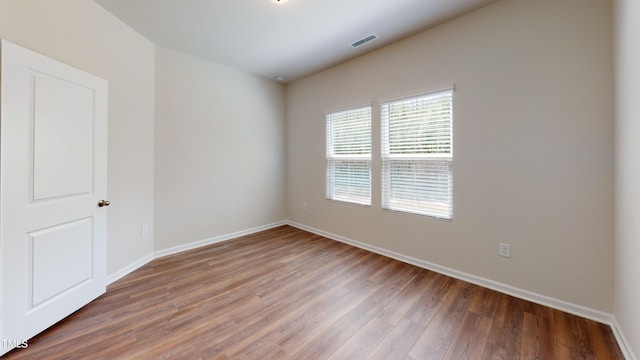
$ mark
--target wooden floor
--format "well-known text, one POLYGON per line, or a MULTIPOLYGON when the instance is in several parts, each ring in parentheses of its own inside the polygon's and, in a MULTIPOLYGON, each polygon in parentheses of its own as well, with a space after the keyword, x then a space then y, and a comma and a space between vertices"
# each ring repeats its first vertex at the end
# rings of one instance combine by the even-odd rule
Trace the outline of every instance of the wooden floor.
POLYGON ((515 298, 343 244, 287 226, 278 228, 226 242, 155 260, 110 286, 106 294, 30 341, 27 349, 16 349, 5 356, 9 359, 376 359, 624 359, 608 326, 515 298))

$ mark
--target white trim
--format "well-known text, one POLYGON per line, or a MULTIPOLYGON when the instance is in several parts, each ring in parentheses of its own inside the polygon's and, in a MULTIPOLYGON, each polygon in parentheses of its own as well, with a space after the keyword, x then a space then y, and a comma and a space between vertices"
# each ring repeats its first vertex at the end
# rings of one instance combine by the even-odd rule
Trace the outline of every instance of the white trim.
POLYGON ((443 154, 437 153, 439 154, 414 154, 410 155, 400 154, 392 154, 382 155, 381 158, 388 161, 421 161, 430 160, 453 161, 453 154, 443 154))
POLYGON ((145 256, 127 266, 120 270, 112 274, 107 277, 107 285, 110 285, 120 279, 141 267, 145 265, 154 259, 153 254, 149 254, 145 256))
POLYGON ((387 104, 391 104, 403 100, 407 100, 416 98, 425 97, 440 93, 449 92, 455 92, 455 84, 450 85, 442 86, 419 91, 409 92, 403 95, 399 95, 382 98, 379 98, 377 102, 380 106, 387 104))
POLYGON ((324 114, 325 118, 330 115, 335 115, 340 114, 346 112, 357 110, 361 110, 365 108, 370 107, 371 109, 369 110, 373 111, 374 106, 374 102, 370 100, 369 101, 354 105, 348 105, 343 107, 339 107, 335 110, 328 110, 324 111, 324 114))
POLYGON ((291 221, 287 221, 288 225, 347 244, 416 266, 484 287, 519 298, 566 312, 599 322, 610 325, 613 315, 604 312, 532 292, 488 279, 459 271, 398 253, 321 230, 291 221))
POLYGON ((372 154, 355 154, 353 155, 334 155, 328 156, 328 160, 350 161, 371 161, 372 156, 370 155, 372 154))
POLYGON ((562 311, 608 325, 611 329, 624 356, 628 360, 640 360, 634 354, 630 345, 626 339, 614 315, 604 312, 532 292, 488 279, 455 270, 422 260, 391 251, 315 228, 288 220, 286 224, 321 236, 366 250, 397 260, 445 275, 522 299, 562 311))
POLYGON ((149 254, 113 274, 108 276, 107 283, 109 285, 141 267, 155 259, 185 251, 255 233, 284 225, 288 225, 303 230, 337 241, 369 251, 397 260, 487 288, 522 299, 596 321, 610 326, 624 357, 628 360, 640 360, 633 352, 629 343, 623 333, 616 318, 611 314, 561 300, 542 295, 484 278, 462 272, 361 242, 295 222, 289 220, 285 220, 245 230, 227 234, 158 251, 149 254))
POLYGON ((249 229, 221 235, 214 237, 181 245, 166 249, 155 251, 153 255, 155 259, 198 248, 204 246, 213 244, 229 240, 243 236, 274 228, 279 226, 286 225, 286 221, 281 221, 249 229))
POLYGON ((247 235, 274 228, 279 226, 286 225, 286 221, 277 222, 249 229, 222 235, 211 238, 193 242, 170 248, 157 251, 147 255, 118 271, 108 276, 107 281, 107 285, 111 284, 150 262, 158 258, 197 248, 216 243, 236 238, 247 235))
POLYGON ((633 352, 632 348, 623 333, 620 327, 616 317, 612 316, 611 328, 625 359, 630 360, 640 360, 633 352))

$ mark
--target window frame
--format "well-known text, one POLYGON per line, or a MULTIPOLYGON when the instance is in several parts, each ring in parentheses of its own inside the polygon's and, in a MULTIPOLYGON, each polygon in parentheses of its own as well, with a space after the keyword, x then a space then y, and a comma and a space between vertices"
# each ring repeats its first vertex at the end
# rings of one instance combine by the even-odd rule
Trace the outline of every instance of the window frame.
POLYGON ((340 110, 325 113, 325 142, 326 148, 325 153, 326 157, 325 178, 325 195, 327 200, 355 204, 365 206, 372 206, 372 137, 373 107, 371 103, 363 105, 355 106, 340 110), (336 154, 336 143, 334 135, 336 131, 335 126, 336 117, 363 111, 368 113, 367 123, 368 133, 368 153, 360 154, 336 154), (336 169, 335 165, 339 162, 345 164, 358 164, 365 163, 367 171, 367 190, 365 195, 361 192, 355 191, 351 193, 344 193, 340 194, 339 188, 345 189, 347 186, 336 184, 336 169))
MULTIPOLYGON (((395 211, 425 216, 440 219, 453 220, 453 140, 454 88, 452 86, 431 91, 380 101, 381 149, 382 200, 381 205, 384 210, 395 211), (423 100, 429 101, 448 97, 448 137, 437 137, 436 144, 448 141, 448 145, 444 147, 448 152, 439 152, 437 146, 434 153, 406 153, 398 154, 392 153, 389 127, 390 120, 389 107, 395 105, 406 104, 423 100), (430 188, 428 191, 417 190, 413 193, 422 193, 424 197, 416 196, 412 198, 409 194, 406 199, 399 200, 400 196, 394 197, 393 193, 398 193, 398 189, 394 187, 393 172, 393 164, 421 170, 422 176, 417 177, 413 185, 408 179, 407 188, 416 188, 421 184, 429 184, 430 188), (405 205, 398 205, 401 201, 405 201, 405 205)), ((396 176, 400 177, 418 173, 418 170, 408 170, 404 173, 401 169, 396 176)), ((442 121, 434 118, 425 119, 423 124, 432 125, 442 121)), ((431 145, 426 141, 420 145, 423 152, 431 145)), ((412 190, 407 190, 407 193, 412 194, 412 190)), ((410 141, 403 138, 402 141, 410 141)))

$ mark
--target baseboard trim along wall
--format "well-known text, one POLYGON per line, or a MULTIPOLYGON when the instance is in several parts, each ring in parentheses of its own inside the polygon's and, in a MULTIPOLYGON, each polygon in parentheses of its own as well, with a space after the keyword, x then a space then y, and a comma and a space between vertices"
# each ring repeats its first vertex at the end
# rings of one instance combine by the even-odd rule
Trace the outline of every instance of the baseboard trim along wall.
POLYGON ((284 221, 272 223, 248 229, 226 234, 173 247, 166 249, 159 250, 147 255, 115 273, 108 276, 107 281, 107 286, 148 263, 153 260, 159 258, 194 249, 208 245, 217 243, 248 235, 288 224, 284 221))
POLYGON ((522 299, 609 325, 626 359, 631 360, 639 360, 632 351, 615 317, 611 314, 525 290, 477 276, 458 271, 432 263, 381 248, 305 225, 291 221, 281 221, 249 229, 222 235, 166 249, 156 251, 142 258, 108 277, 107 284, 111 284, 153 260, 162 257, 248 235, 280 226, 287 225, 340 242, 382 255, 387 257, 413 265, 487 288, 522 299))
POLYGON ((170 248, 157 251, 154 252, 154 258, 158 258, 170 255, 197 248, 204 246, 221 242, 237 238, 243 236, 274 228, 279 226, 286 225, 285 221, 277 222, 249 229, 221 235, 207 239, 177 246, 170 248))
POLYGON ((612 315, 612 321, 609 325, 611 326, 613 333, 624 355, 625 359, 630 360, 640 360, 633 351, 629 344, 620 327, 616 317, 612 315))
POLYGON ((152 253, 145 256, 134 262, 122 269, 112 274, 107 276, 107 286, 113 283, 148 263, 154 259, 153 253, 152 253))
POLYGON ((535 293, 481 277, 458 271, 422 260, 391 251, 325 231, 291 221, 285 221, 288 225, 337 241, 369 251, 394 259, 445 275, 506 294, 525 300, 569 313, 605 324, 611 327, 613 333, 626 359, 631 360, 637 360, 620 329, 617 321, 612 314, 607 313, 540 294, 535 293))

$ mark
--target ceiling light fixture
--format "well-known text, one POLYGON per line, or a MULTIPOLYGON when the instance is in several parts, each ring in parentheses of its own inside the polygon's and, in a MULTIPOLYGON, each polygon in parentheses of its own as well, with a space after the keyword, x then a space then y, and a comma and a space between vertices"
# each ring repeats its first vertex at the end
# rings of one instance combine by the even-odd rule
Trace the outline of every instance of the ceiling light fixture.
POLYGON ((272 3, 278 4, 282 4, 287 2, 289 0, 271 0, 272 3))

